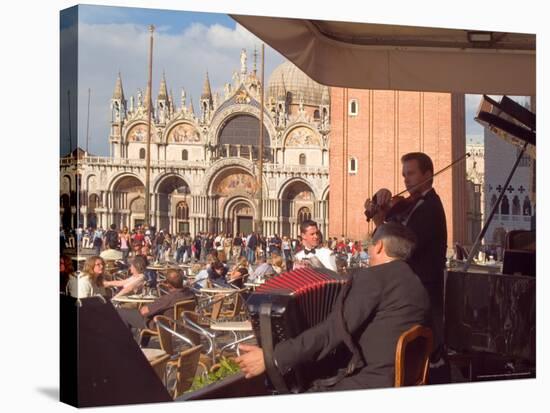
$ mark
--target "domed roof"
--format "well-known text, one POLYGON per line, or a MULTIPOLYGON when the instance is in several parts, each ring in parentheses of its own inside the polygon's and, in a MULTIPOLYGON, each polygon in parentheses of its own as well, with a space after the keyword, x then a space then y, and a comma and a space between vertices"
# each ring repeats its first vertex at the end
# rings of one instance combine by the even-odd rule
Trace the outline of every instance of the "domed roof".
POLYGON ((300 104, 300 95, 303 95, 305 105, 317 106, 322 104, 323 92, 326 88, 325 99, 328 92, 328 88, 316 82, 309 77, 290 61, 286 61, 274 69, 269 79, 268 86, 268 98, 274 98, 276 101, 278 97, 283 96, 289 91, 291 94, 291 104, 300 104))

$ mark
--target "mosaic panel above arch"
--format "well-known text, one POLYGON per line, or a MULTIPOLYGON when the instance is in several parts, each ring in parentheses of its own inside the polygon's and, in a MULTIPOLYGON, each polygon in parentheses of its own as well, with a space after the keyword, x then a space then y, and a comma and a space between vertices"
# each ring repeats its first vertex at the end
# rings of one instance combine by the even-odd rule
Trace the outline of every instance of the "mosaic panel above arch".
POLYGON ((237 172, 226 176, 218 180, 214 185, 213 192, 218 195, 223 196, 228 196, 238 190, 243 191, 249 194, 254 194, 256 189, 257 185, 254 178, 250 175, 242 172, 237 172))
POLYGON ((200 135, 196 128, 192 125, 187 123, 180 123, 171 129, 168 135, 167 140, 168 143, 199 143, 201 140, 200 135))
MULTIPOLYGON (((127 142, 138 142, 147 143, 147 124, 140 123, 131 127, 127 134, 127 142)), ((151 129, 151 141, 157 141, 158 137, 156 129, 153 126, 151 129)))
POLYGON ((140 193, 144 193, 144 186, 142 182, 138 178, 134 176, 130 176, 126 175, 121 177, 114 183, 113 187, 113 191, 118 192, 123 192, 134 193, 132 192, 140 193))
POLYGON ((311 190, 306 189, 296 193, 291 190, 288 191, 286 195, 286 199, 290 200, 299 201, 312 201, 314 200, 313 193, 311 190))
POLYGON ((288 147, 294 147, 317 146, 322 145, 319 138, 311 128, 305 126, 301 126, 292 130, 288 135, 286 139, 285 146, 288 147))

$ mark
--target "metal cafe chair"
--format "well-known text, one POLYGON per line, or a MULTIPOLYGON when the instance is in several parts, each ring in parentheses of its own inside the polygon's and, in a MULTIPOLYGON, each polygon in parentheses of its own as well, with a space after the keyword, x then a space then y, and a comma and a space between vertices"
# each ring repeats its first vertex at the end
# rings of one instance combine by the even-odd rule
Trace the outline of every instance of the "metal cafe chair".
MULTIPOLYGON (((178 320, 183 312, 184 311, 191 311, 195 309, 196 303, 196 299, 190 299, 177 302, 173 307, 172 314, 168 314, 175 320, 178 320)), ((144 341, 146 337, 158 337, 158 331, 153 329, 145 328, 140 331, 139 340, 140 346, 144 347, 144 341)))

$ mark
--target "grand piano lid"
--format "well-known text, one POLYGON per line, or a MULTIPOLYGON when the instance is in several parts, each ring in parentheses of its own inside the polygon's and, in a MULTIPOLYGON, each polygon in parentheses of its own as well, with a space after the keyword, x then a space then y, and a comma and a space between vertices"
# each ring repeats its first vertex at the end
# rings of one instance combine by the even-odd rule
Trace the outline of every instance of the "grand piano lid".
POLYGON ((503 96, 500 103, 483 94, 475 120, 483 126, 487 128, 496 135, 513 145, 521 149, 527 141, 530 145, 526 147, 526 154, 533 159, 536 159, 536 115, 527 108, 522 106, 506 96, 503 96))

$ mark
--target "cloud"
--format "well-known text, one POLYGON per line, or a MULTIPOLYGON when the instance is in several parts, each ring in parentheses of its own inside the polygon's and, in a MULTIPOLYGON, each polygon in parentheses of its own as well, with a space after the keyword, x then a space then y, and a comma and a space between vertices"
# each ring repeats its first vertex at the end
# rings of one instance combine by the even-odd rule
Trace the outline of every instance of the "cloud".
MULTIPOLYGON (((479 110, 479 105, 482 99, 482 95, 465 95, 465 107, 466 127, 467 141, 471 137, 475 137, 474 139, 479 140, 480 135, 482 140, 484 128, 478 123, 474 119, 477 114, 478 108, 479 110)), ((528 97, 516 96, 509 96, 510 98, 523 105, 525 105, 528 101, 528 97)), ((498 102, 501 99, 502 95, 489 95, 489 97, 498 102)))
MULTIPOLYGON (((110 112, 110 101, 118 72, 121 72, 125 96, 129 105, 130 96, 137 94, 138 88, 144 91, 147 83, 149 35, 146 27, 134 24, 98 24, 80 23, 79 28, 79 146, 86 148, 86 131, 88 88, 91 88, 90 121, 90 152, 104 156, 109 154, 108 143, 110 112)), ((186 88, 187 96, 191 96, 197 110, 206 71, 208 70, 213 92, 222 92, 224 84, 232 81, 233 72, 240 69, 240 53, 243 48, 247 49, 248 61, 248 69, 252 70, 254 46, 259 50, 261 43, 256 37, 237 23, 233 28, 217 24, 207 25, 200 23, 193 23, 180 33, 169 32, 168 27, 160 26, 155 30, 153 52, 153 97, 157 95, 162 73, 165 72, 168 88, 172 90, 176 104, 179 108, 181 88, 186 88)), ((282 56, 266 46, 266 84, 272 70, 284 61, 282 56)))

